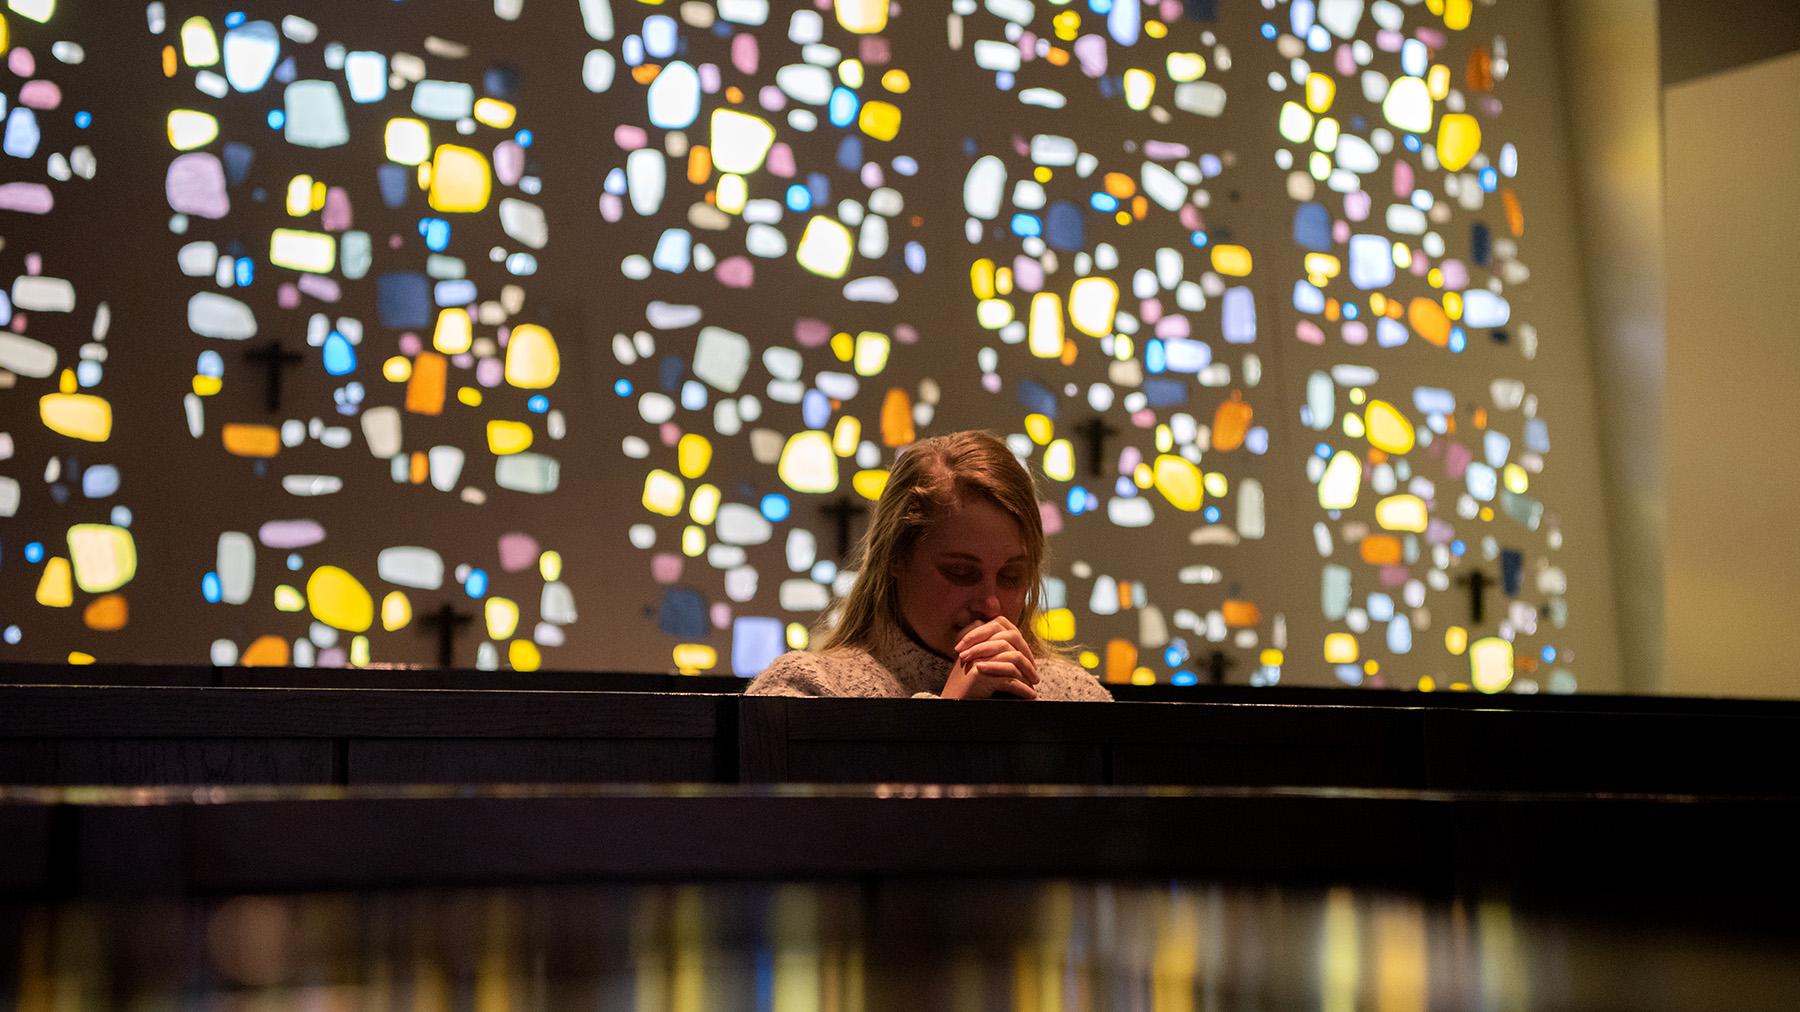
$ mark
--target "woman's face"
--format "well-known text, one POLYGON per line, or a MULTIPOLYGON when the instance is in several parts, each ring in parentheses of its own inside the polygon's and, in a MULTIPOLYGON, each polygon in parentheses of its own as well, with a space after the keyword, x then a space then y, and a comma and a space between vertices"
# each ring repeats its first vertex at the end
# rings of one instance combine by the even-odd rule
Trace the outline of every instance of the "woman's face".
POLYGON ((1008 514, 984 498, 955 503, 915 544, 909 557, 897 561, 894 568, 902 617, 926 647, 950 656, 963 632, 973 625, 1002 616, 1015 623, 1020 621, 1027 593, 1030 566, 1019 524, 1008 514))

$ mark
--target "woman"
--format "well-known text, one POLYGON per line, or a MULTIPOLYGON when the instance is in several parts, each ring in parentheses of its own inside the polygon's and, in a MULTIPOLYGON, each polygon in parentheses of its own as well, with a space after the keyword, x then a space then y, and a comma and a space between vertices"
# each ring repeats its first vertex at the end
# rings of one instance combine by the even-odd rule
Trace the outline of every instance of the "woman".
POLYGON ((1033 479, 1002 441, 984 432, 962 432, 920 441, 901 453, 859 548, 861 568, 832 628, 815 651, 792 651, 774 660, 746 690, 755 695, 1111 700, 1109 692, 1090 674, 1041 640, 1035 630, 1045 541, 1033 479))

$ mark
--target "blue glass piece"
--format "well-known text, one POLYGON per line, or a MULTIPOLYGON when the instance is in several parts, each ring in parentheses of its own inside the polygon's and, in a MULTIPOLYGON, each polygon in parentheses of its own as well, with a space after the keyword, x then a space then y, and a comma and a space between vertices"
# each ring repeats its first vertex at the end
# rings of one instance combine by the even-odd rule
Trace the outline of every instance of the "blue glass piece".
POLYGON ((1085 224, 1083 214, 1077 205, 1068 201, 1057 201, 1048 206, 1043 239, 1051 249, 1062 251, 1078 251, 1085 246, 1085 224))
POLYGON ((74 123, 78 129, 87 129, 92 123, 92 114, 85 109, 76 113, 74 117, 74 123))
POLYGON ((527 409, 533 413, 542 414, 548 411, 549 403, 547 396, 543 394, 536 394, 527 400, 527 409))
POLYGON ((840 85, 834 88, 829 99, 827 109, 829 122, 835 127, 848 127, 856 121, 860 106, 860 101, 854 92, 840 85))
POLYGON ((630 396, 633 390, 633 386, 628 379, 620 378, 614 383, 614 390, 617 395, 621 397, 626 397, 630 396))
POLYGON ((1041 235, 1042 229, 1042 222, 1034 215, 1021 212, 1013 215, 1010 222, 1010 227, 1014 234, 1023 237, 1036 237, 1041 235))
POLYGON ((1171 684, 1177 686, 1192 686, 1197 684, 1197 677, 1195 673, 1190 670, 1183 669, 1175 671, 1171 678, 1171 684))
POLYGON ((1237 344, 1250 343, 1256 339, 1257 325, 1256 308, 1251 290, 1243 285, 1227 289, 1223 298, 1222 319, 1223 338, 1229 343, 1237 344))
POLYGON ((1476 265, 1485 267, 1489 265, 1492 253, 1491 232, 1485 224, 1477 222, 1473 225, 1471 231, 1471 259, 1476 265))
POLYGON ((6 154, 18 158, 31 158, 36 152, 41 139, 41 131, 34 111, 29 107, 17 106, 7 113, 5 121, 4 140, 0 144, 6 154))
POLYGON ((762 497, 759 506, 762 515, 772 523, 784 521, 791 514, 791 501, 783 494, 771 493, 762 497))
POLYGON ((1329 212, 1322 203, 1309 202, 1299 206, 1296 210, 1293 223, 1293 240, 1304 249, 1322 251, 1331 249, 1333 245, 1331 233, 1331 220, 1329 212))
POLYGON ((354 348, 344 335, 334 330, 327 335, 323 350, 323 362, 326 372, 333 376, 343 376, 355 371, 357 362, 354 348))
POLYGON ((863 146, 861 134, 846 134, 840 141, 836 154, 836 163, 843 171, 854 173, 859 171, 863 163, 863 146))
POLYGON ((471 570, 464 584, 465 593, 471 598, 479 599, 487 594, 489 579, 485 570, 477 568, 471 570))
POLYGON ((515 98, 521 82, 521 74, 517 67, 509 65, 492 65, 483 72, 483 89, 488 95, 510 102, 515 98))
POLYGON ((1057 417, 1058 401, 1055 395, 1039 382, 1027 379, 1019 382, 1016 395, 1019 402, 1026 412, 1041 414, 1053 420, 1057 417))
POLYGON ((811 429, 823 429, 830 419, 831 407, 828 398, 818 389, 808 389, 802 399, 802 421, 804 426, 811 429))
POLYGON ((779 619, 762 616, 739 616, 734 619, 732 627, 732 651, 731 662, 733 673, 740 678, 754 678, 772 661, 786 651, 785 626, 779 619))
POLYGON ((829 179, 824 173, 814 172, 807 175, 806 186, 815 207, 827 204, 830 199, 830 184, 829 179))
POLYGON ((209 603, 217 603, 222 600, 222 581, 216 572, 210 571, 204 574, 202 581, 202 591, 203 599, 209 603))
POLYGON ((708 633, 707 608, 704 597, 693 589, 682 587, 670 587, 665 589, 658 613, 658 629, 665 634, 687 642, 705 638, 708 633))
POLYGON ((1147 341, 1145 345, 1145 369, 1151 374, 1161 374, 1167 369, 1167 358, 1164 341, 1153 338, 1147 341))
POLYGON ((45 551, 43 545, 39 542, 34 541, 26 544, 24 551, 24 557, 28 563, 36 564, 44 558, 45 551))
POLYGON ((389 272, 377 276, 377 298, 378 316, 382 326, 394 329, 424 328, 433 322, 431 298, 431 282, 424 274, 416 272, 389 272))
POLYGON ((1181 377, 1166 374, 1161 376, 1150 376, 1145 378, 1142 389, 1151 407, 1168 407, 1187 403, 1189 393, 1190 383, 1181 377))
POLYGON ((420 231, 427 248, 435 252, 441 252, 448 247, 451 236, 451 225, 447 220, 439 218, 425 218, 420 220, 420 231))
POLYGON ((686 367, 683 359, 677 355, 666 355, 658 362, 658 378, 661 389, 666 392, 673 392, 678 389, 686 373, 686 367))
POLYGON ((1119 204, 1118 200, 1110 194, 1103 192, 1096 192, 1090 196, 1090 205, 1094 210, 1109 214, 1118 210, 1119 204))
POLYGON ((282 130, 285 126, 285 114, 283 110, 277 109, 270 110, 266 117, 266 121, 270 129, 275 130, 282 130))
POLYGON ((254 262, 246 257, 238 257, 234 263, 234 273, 235 283, 240 287, 248 287, 254 282, 254 262))
POLYGON ((785 196, 785 202, 790 211, 798 212, 805 212, 811 209, 812 203, 811 195, 802 184, 792 184, 787 189, 785 196))
POLYGON ((438 282, 434 287, 434 301, 439 307, 468 306, 477 300, 478 291, 474 282, 467 279, 452 279, 438 282))
POLYGON ((1521 591, 1523 564, 1523 553, 1515 549, 1503 549, 1500 554, 1503 590, 1508 597, 1516 597, 1521 591))
POLYGON ((377 168, 377 179, 380 196, 385 207, 392 209, 400 208, 404 206, 413 187, 415 175, 406 166, 390 163, 384 163, 377 168))
POLYGON ((109 464, 92 466, 85 470, 81 477, 83 495, 91 499, 104 498, 112 495, 119 489, 121 482, 120 472, 116 466, 109 464))
POLYGON ((246 143, 233 141, 225 144, 222 153, 222 160, 228 184, 234 187, 241 184, 247 177, 254 161, 254 148, 246 143))

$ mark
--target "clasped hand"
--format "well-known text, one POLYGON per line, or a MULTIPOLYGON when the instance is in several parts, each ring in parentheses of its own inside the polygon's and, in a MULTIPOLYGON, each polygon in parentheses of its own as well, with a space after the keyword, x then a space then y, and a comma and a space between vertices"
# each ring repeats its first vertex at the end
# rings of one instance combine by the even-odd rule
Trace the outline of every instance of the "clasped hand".
POLYGON ((973 625, 964 631, 955 648, 955 661, 941 694, 942 698, 976 699, 1004 695, 1036 700, 1039 675, 1032 653, 1017 626, 1003 616, 973 625))

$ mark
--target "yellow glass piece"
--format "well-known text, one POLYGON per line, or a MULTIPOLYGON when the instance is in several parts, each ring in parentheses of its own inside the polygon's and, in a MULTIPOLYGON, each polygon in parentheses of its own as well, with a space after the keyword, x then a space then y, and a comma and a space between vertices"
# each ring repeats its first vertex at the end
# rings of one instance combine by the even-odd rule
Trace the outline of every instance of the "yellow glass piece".
POLYGON ((785 639, 790 649, 799 650, 806 649, 810 641, 810 634, 806 626, 796 622, 788 624, 785 629, 785 639))
POLYGON ((689 516, 696 524, 709 525, 715 521, 722 497, 721 492, 715 484, 705 483, 696 487, 689 499, 689 516))
POLYGON ((519 453, 529 448, 534 440, 534 432, 528 424, 516 421, 497 419, 487 421, 486 430, 487 442, 490 452, 496 455, 507 455, 519 453))
POLYGON ((300 174, 293 177, 288 184, 285 197, 285 206, 287 214, 294 217, 304 216, 312 211, 312 196, 313 178, 306 174, 300 174))
POLYGON ((1448 113, 1440 118, 1436 146, 1439 161, 1447 171, 1458 171, 1467 166, 1479 150, 1482 136, 1479 121, 1467 113, 1448 113))
POLYGON ((1443 16, 1446 27, 1452 30, 1463 30, 1469 27, 1472 14, 1472 0, 1445 0, 1444 5, 1443 16))
POLYGON ((696 675, 715 666, 718 662, 717 651, 709 645, 694 643, 684 643, 676 646, 672 653, 674 663, 679 673, 685 675, 696 675))
POLYGON ((1172 52, 1165 59, 1165 70, 1171 80, 1181 83, 1189 82, 1200 79, 1206 71, 1206 61, 1199 52, 1172 52))
POLYGON ((1260 651, 1259 660, 1263 666, 1272 667, 1278 667, 1284 662, 1284 653, 1280 649, 1267 648, 1260 651))
POLYGON ((1170 454, 1161 454, 1154 461, 1154 483, 1159 492, 1176 508, 1188 512, 1198 511, 1205 500, 1201 472, 1193 463, 1182 457, 1170 454))
POLYGON ((712 159, 719 172, 746 175, 760 169, 775 139, 775 129, 761 117, 725 108, 713 110, 710 120, 712 159))
POLYGON ((1073 10, 1066 10, 1057 14, 1051 22, 1057 38, 1065 42, 1074 41, 1078 36, 1080 24, 1080 15, 1073 10))
POLYGON ((1363 438, 1366 434, 1366 427, 1361 416, 1351 413, 1346 413, 1342 421, 1342 428, 1345 435, 1352 439, 1363 438))
POLYGON ((306 593, 309 608, 314 618, 325 624, 341 630, 358 633, 367 631, 374 622, 374 602, 368 590, 353 576, 342 568, 326 565, 315 570, 307 580, 306 593))
POLYGON ((508 648, 508 663, 513 670, 527 672, 539 670, 542 663, 542 655, 537 645, 529 640, 520 639, 510 642, 508 648))
POLYGON ((843 277, 851 263, 854 247, 852 235, 844 225, 825 215, 815 215, 806 226, 796 252, 796 258, 803 268, 819 276, 834 279, 843 277))
POLYGON ((1309 154, 1308 167, 1309 173, 1313 178, 1322 182, 1330 176, 1333 167, 1330 157, 1322 152, 1316 151, 1309 154))
POLYGON ((985 329, 996 330, 1012 322, 1014 315, 1012 304, 1006 300, 995 298, 981 300, 977 305, 977 323, 985 329))
POLYGON ((1447 652, 1455 656, 1461 656, 1466 650, 1469 642, 1467 630, 1460 626, 1451 626, 1446 629, 1444 639, 1447 652))
POLYGON ((1303 263, 1310 280, 1318 279, 1315 284, 1322 287, 1324 281, 1337 277, 1342 269, 1341 262, 1335 255, 1311 251, 1304 258, 1303 263))
POLYGON ((1155 675, 1152 669, 1142 666, 1138 666, 1133 669, 1130 676, 1130 684, 1142 686, 1154 685, 1156 681, 1155 675))
POLYGON ((70 607, 73 602, 73 588, 70 565, 68 560, 59 556, 51 558, 46 562, 38 583, 35 598, 39 604, 48 607, 70 607))
POLYGON ((1139 68, 1131 68, 1124 71, 1123 78, 1123 90, 1126 103, 1132 110, 1141 111, 1148 107, 1154 95, 1156 83, 1155 77, 1149 72, 1139 68))
POLYGON ((372 659, 369 639, 365 634, 352 637, 349 654, 349 662, 351 666, 360 668, 368 666, 372 659))
POLYGON ((110 403, 101 397, 65 391, 43 395, 39 400, 40 419, 47 428, 61 435, 90 442, 102 442, 110 437, 113 417, 110 403))
POLYGON ((96 663, 96 658, 93 654, 81 651, 71 651, 67 656, 67 663, 73 666, 81 666, 90 665, 96 663))
POLYGON ((1078 331, 1093 337, 1103 337, 1112 331, 1119 300, 1119 287, 1108 277, 1085 277, 1075 281, 1071 287, 1068 308, 1071 321, 1078 331))
POLYGON ((1084 668, 1090 670, 1096 669, 1100 663, 1100 658, 1098 654, 1090 650, 1082 650, 1077 656, 1078 663, 1084 668))
POLYGON ((1343 510, 1355 506, 1359 494, 1362 475, 1362 463, 1357 455, 1346 450, 1339 450, 1331 459, 1318 485, 1318 494, 1321 507, 1328 510, 1343 510))
POLYGON ((697 479, 705 473, 712 459, 713 451, 710 441, 704 436, 697 433, 687 433, 682 436, 678 443, 677 450, 678 468, 683 477, 690 479, 697 479))
POLYGON ((487 158, 480 151, 458 145, 440 144, 433 155, 428 194, 429 205, 440 213, 469 213, 481 211, 487 206, 491 192, 492 178, 487 158))
POLYGON ((218 135, 218 123, 215 117, 205 112, 187 109, 178 109, 170 112, 167 118, 167 133, 171 146, 178 150, 192 150, 210 144, 218 135))
POLYGON ((412 363, 410 359, 400 355, 395 355, 384 361, 382 367, 382 376, 390 382, 403 383, 410 379, 412 372, 412 363))
POLYGON ((207 397, 217 394, 222 388, 222 378, 216 377, 195 375, 192 379, 191 387, 196 396, 207 397))
POLYGON ((220 63, 220 50, 217 36, 211 23, 206 17, 197 15, 184 20, 180 32, 183 60, 189 68, 211 67, 220 63))
POLYGON ((1428 675, 1420 678, 1416 686, 1419 692, 1430 692, 1435 691, 1437 687, 1435 679, 1428 675))
POLYGON ((1461 320, 1463 308, 1463 301, 1460 293, 1451 291, 1444 294, 1442 301, 1446 317, 1451 320, 1461 320))
POLYGON ((1427 92, 1434 101, 1443 101, 1448 95, 1450 83, 1450 74, 1448 66, 1444 64, 1436 64, 1431 67, 1427 75, 1427 92))
POLYGON ((324 182, 315 180, 312 185, 310 197, 310 205, 312 210, 317 211, 323 208, 328 195, 328 189, 324 182))
POLYGON ((1133 470, 1131 475, 1133 483, 1140 489, 1148 489, 1156 482, 1150 465, 1140 462, 1133 470))
POLYGON ((1388 496, 1377 503, 1375 512, 1377 523, 1386 530, 1420 533, 1425 531, 1429 522, 1429 514, 1425 502, 1417 496, 1409 494, 1388 496))
POLYGON ((560 552, 553 550, 546 550, 540 555, 538 567, 541 576, 544 580, 553 582, 561 579, 563 573, 564 563, 560 552))
POLYGON ((997 293, 1002 296, 1011 294, 1013 287, 1013 273, 1010 267, 999 267, 995 273, 995 285, 997 293))
POLYGON ((1354 663, 1360 656, 1359 645, 1354 635, 1341 632, 1327 634, 1324 643, 1324 658, 1327 663, 1338 664, 1354 663))
POLYGON ((1040 413, 1031 413, 1026 416, 1024 420, 1025 431, 1035 444, 1042 446, 1047 444, 1053 436, 1054 430, 1054 423, 1049 417, 1040 413))
POLYGON ((1398 455, 1409 453, 1415 446, 1415 427, 1392 403, 1379 399, 1373 399, 1368 402, 1364 412, 1368 439, 1374 447, 1388 453, 1398 455))
POLYGON ((1515 494, 1522 495, 1526 493, 1529 487, 1529 475, 1522 466, 1516 463, 1507 463, 1503 469, 1502 474, 1502 480, 1506 489, 1515 494))
POLYGON ((282 584, 275 586, 273 594, 274 604, 278 611, 286 613, 295 613, 306 609, 306 600, 299 590, 290 585, 282 584))
POLYGON ((1211 246, 1211 262, 1214 270, 1223 275, 1234 277, 1246 277, 1252 272, 1253 262, 1250 251, 1241 245, 1227 244, 1211 246))
POLYGON ((1294 144, 1300 144, 1306 142, 1313 132, 1314 124, 1313 114, 1300 104, 1289 100, 1283 104, 1280 111, 1277 126, 1278 131, 1283 138, 1294 144))
POLYGON ((877 501, 885 489, 890 475, 890 471, 883 469, 869 469, 856 472, 852 478, 852 488, 859 495, 872 502, 877 501))
POLYGON ((516 119, 516 107, 509 103, 489 97, 483 97, 474 102, 473 115, 476 120, 484 125, 498 129, 509 129, 516 119))
POLYGON ((1422 134, 1430 129, 1433 112, 1433 102, 1426 82, 1420 78, 1408 76, 1396 77, 1391 84, 1382 106, 1384 119, 1397 129, 1422 134))
POLYGON ((834 429, 832 440, 833 451, 841 458, 851 457, 856 451, 861 434, 861 422, 856 416, 846 415, 841 417, 834 429))
POLYGON ((1034 294, 1030 302, 1027 344, 1031 354, 1039 358, 1057 358, 1061 355, 1065 338, 1063 323, 1063 308, 1061 298, 1052 292, 1039 292, 1034 294))
POLYGON ((127 583, 135 576, 138 560, 134 539, 129 530, 114 525, 89 523, 72 525, 67 532, 67 541, 75 582, 84 592, 98 594, 115 590, 127 583))
POLYGON ((1487 506, 1483 506, 1478 513, 1478 517, 1484 522, 1491 522, 1494 518, 1495 514, 1492 508, 1487 506))
MULTIPOLYGON (((55 12, 57 0, 8 0, 8 8, 29 20, 42 24, 48 22, 55 12)), ((0 52, 4 52, 8 43, 8 34, 4 16, 0 14, 0 52)))
POLYGON ((717 185, 715 198, 717 208, 730 214, 740 214, 745 208, 748 198, 748 189, 744 176, 733 173, 726 173, 720 177, 717 185))
POLYGON ((381 602, 380 613, 382 627, 386 632, 398 631, 410 624, 413 618, 413 610, 410 600, 404 592, 396 590, 386 594, 381 602))
POLYGON ((1065 482, 1072 480, 1074 473, 1074 457, 1072 444, 1066 439, 1055 439, 1048 444, 1044 454, 1042 467, 1045 474, 1052 479, 1065 482))
POLYGON ((825 432, 817 430, 804 430, 792 434, 785 444, 777 466, 778 474, 786 485, 795 491, 805 493, 827 493, 836 490, 839 482, 838 459, 832 448, 830 438, 825 432))
POLYGON ((440 310, 433 335, 433 347, 440 352, 453 355, 469 351, 472 345, 472 320, 467 310, 459 307, 451 307, 440 310))
POLYGON ((877 375, 885 369, 890 354, 891 344, 889 337, 885 334, 871 331, 861 331, 856 336, 852 363, 853 369, 859 376, 868 377, 877 375))
POLYGON ((1321 117, 1318 121, 1313 137, 1314 146, 1321 152, 1334 152, 1337 146, 1340 135, 1340 127, 1338 121, 1332 117, 1321 117))
POLYGON ((518 627, 520 613, 518 605, 508 598, 495 596, 487 598, 484 604, 484 619, 488 636, 492 640, 504 640, 512 636, 518 627))
POLYGON ((1229 486, 1228 479, 1224 473, 1215 471, 1206 473, 1203 480, 1203 486, 1207 495, 1217 498, 1222 498, 1227 495, 1229 486))
POLYGON ((982 258, 977 260, 971 265, 970 272, 971 288, 976 298, 982 300, 995 298, 994 275, 994 262, 990 259, 982 258))
POLYGON ((885 29, 888 19, 888 0, 834 0, 835 15, 839 24, 848 31, 859 34, 871 34, 880 32, 885 29))
POLYGON ((837 332, 831 339, 829 346, 837 359, 842 362, 849 362, 854 356, 854 339, 846 332, 837 332))
POLYGON ((507 343, 504 370, 505 379, 510 385, 522 389, 544 389, 553 385, 560 374, 560 358, 557 343, 548 329, 538 324, 521 324, 512 329, 507 343))
POLYGON ((1335 98, 1336 90, 1336 81, 1330 76, 1316 72, 1308 74, 1305 84, 1305 96, 1308 109, 1315 114, 1323 114, 1329 110, 1335 98))
POLYGON ((402 117, 389 120, 384 129, 384 143, 385 155, 388 160, 402 165, 422 165, 430 157, 431 147, 429 127, 423 120, 402 117))
POLYGON ((334 238, 328 233, 278 228, 271 232, 269 258, 271 265, 301 272, 320 274, 330 273, 336 267, 336 244, 334 238))
POLYGON ((858 117, 858 127, 865 134, 877 140, 890 141, 897 136, 902 118, 900 109, 892 103, 877 100, 864 103, 858 117))
POLYGON ((1037 616, 1036 631, 1041 639, 1058 642, 1066 642, 1074 639, 1076 624, 1073 610, 1066 608, 1057 608, 1044 611, 1037 616))
POLYGON ((1512 681, 1515 671, 1514 649, 1512 643, 1499 637, 1485 637, 1470 644, 1469 653, 1472 685, 1480 692, 1492 694, 1504 690, 1512 681))
POLYGON ((644 507, 652 513, 672 517, 680 515, 685 497, 685 485, 677 476, 661 469, 653 469, 646 476, 642 500, 644 507))
POLYGON ((895 94, 903 94, 910 90, 910 78, 907 72, 898 68, 894 68, 885 72, 881 79, 882 86, 888 91, 895 94))

